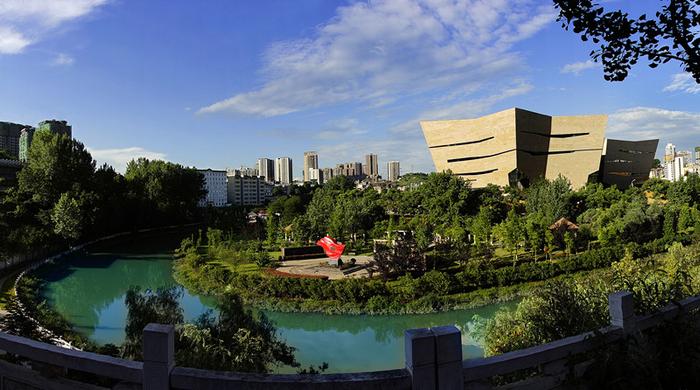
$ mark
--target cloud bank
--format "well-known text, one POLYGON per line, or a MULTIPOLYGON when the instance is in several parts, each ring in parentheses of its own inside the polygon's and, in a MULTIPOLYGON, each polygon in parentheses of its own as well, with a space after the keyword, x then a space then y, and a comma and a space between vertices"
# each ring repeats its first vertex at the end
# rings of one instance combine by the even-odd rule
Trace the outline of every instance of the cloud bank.
POLYGON ((554 19, 554 8, 531 0, 480 0, 465 2, 446 0, 380 0, 369 2, 358 2, 338 9, 334 18, 317 28, 312 37, 275 43, 264 52, 260 86, 201 108, 198 113, 230 112, 265 117, 276 116, 340 103, 355 102, 372 107, 383 107, 400 99, 424 93, 448 90, 447 95, 463 97, 462 91, 474 92, 491 80, 503 77, 522 67, 520 56, 512 48, 515 43, 530 37, 554 19))
POLYGON ((108 0, 1 0, 0 5, 0 54, 20 54, 30 45, 40 40, 48 33, 69 22, 89 14, 101 6, 106 4, 108 0))
POLYGON ((89 151, 93 157, 98 163, 98 165, 105 163, 112 166, 117 171, 123 173, 126 171, 126 166, 131 160, 143 157, 150 159, 166 159, 166 154, 158 152, 150 151, 141 147, 127 147, 129 148, 113 149, 89 149, 89 151))

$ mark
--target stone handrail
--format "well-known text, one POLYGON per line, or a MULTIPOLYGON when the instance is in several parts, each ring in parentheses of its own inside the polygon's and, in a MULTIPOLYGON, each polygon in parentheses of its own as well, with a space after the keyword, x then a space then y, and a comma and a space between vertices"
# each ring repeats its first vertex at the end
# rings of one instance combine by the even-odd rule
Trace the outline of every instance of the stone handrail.
MULTIPOLYGON (((560 386, 571 376, 581 376, 591 364, 590 360, 569 365, 570 358, 622 340, 629 334, 651 328, 685 313, 700 308, 700 296, 692 297, 666 307, 651 315, 635 316, 632 293, 622 292, 609 295, 610 325, 592 332, 588 332, 541 345, 486 358, 462 361, 461 332, 453 326, 406 330, 405 335, 405 368, 385 371, 342 374, 295 375, 283 374, 256 374, 212 371, 175 366, 174 326, 170 325, 148 324, 143 333, 143 362, 135 362, 81 351, 71 350, 24 338, 0 333, 0 350, 37 362, 66 369, 80 371, 121 381, 126 386, 140 385, 144 390, 193 389, 395 389, 450 389, 493 388, 488 379, 496 376, 506 376, 525 369, 537 370, 538 375, 507 385, 508 389, 528 388, 554 388, 560 386)), ((21 376, 12 369, 6 369, 7 363, 0 362, 0 384, 7 379, 22 383, 30 383, 25 369, 17 366, 16 372, 24 372, 21 376)), ((53 389, 75 388, 62 385, 57 378, 51 382, 53 389)))

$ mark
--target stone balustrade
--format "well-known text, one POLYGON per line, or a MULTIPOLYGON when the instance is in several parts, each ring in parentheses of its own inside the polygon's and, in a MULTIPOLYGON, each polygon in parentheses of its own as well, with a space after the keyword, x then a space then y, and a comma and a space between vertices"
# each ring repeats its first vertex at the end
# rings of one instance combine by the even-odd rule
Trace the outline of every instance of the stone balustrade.
POLYGON ((582 375, 592 362, 581 359, 571 360, 571 358, 622 340, 629 334, 646 330, 685 313, 700 308, 700 296, 692 297, 647 316, 635 316, 632 294, 620 291, 609 296, 610 325, 600 329, 549 343, 496 356, 462 361, 461 332, 453 326, 405 330, 405 367, 401 369, 360 373, 304 375, 282 374, 255 374, 212 371, 175 366, 174 328, 170 325, 150 324, 143 331, 143 362, 130 361, 87 352, 67 349, 16 336, 0 333, 0 350, 24 359, 25 363, 21 366, 0 360, 0 383, 3 388, 98 389, 106 388, 67 379, 61 373, 71 370, 114 379, 114 389, 143 389, 147 390, 188 389, 320 389, 392 389, 451 390, 499 388, 489 380, 496 375, 504 377, 522 370, 535 370, 526 379, 506 384, 499 382, 501 388, 514 389, 526 388, 551 389, 564 385, 566 379, 582 375))

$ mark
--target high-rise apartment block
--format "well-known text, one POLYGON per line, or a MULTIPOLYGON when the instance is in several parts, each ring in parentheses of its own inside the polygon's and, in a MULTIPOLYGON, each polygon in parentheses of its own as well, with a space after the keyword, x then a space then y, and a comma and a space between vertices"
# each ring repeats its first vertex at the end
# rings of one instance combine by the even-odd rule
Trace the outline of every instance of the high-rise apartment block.
POLYGON ((400 165, 399 161, 389 161, 387 164, 387 180, 392 182, 398 180, 400 176, 400 165))
POLYGON ((694 149, 695 154, 694 152, 695 163, 696 163, 700 164, 700 146, 696 146, 694 149))
POLYGON ((256 165, 258 173, 258 176, 263 177, 266 182, 275 182, 275 160, 270 159, 266 158, 258 158, 256 165))
POLYGON ((283 185, 289 185, 293 183, 293 170, 292 159, 288 157, 281 157, 276 159, 275 170, 275 181, 283 185))
POLYGON ((375 154, 366 154, 365 157, 365 161, 366 169, 362 172, 371 178, 375 179, 379 176, 378 161, 378 156, 375 154))
POLYGON ((513 108, 475 119, 431 121, 424 121, 420 123, 437 171, 449 171, 471 182, 474 187, 483 187, 489 184, 519 186, 525 186, 538 178, 555 179, 560 175, 566 177, 574 188, 580 188, 590 181, 599 181, 625 187, 632 183, 639 184, 648 178, 649 169, 637 172, 637 167, 650 166, 655 155, 646 148, 659 140, 640 141, 636 142, 616 141, 619 145, 626 144, 618 150, 604 149, 604 137, 607 120, 607 115, 569 116, 549 116, 517 108, 513 108), (616 156, 609 161, 605 159, 606 154, 616 156), (609 170, 605 169, 605 164, 612 164, 609 170))
POLYGON ((29 126, 8 122, 0 122, 0 149, 5 151, 11 156, 15 158, 19 157, 20 134, 22 129, 23 129, 29 126))
POLYGON ((337 164, 334 170, 334 176, 346 176, 358 178, 363 175, 362 167, 362 163, 358 162, 351 162, 347 163, 337 164))
POLYGON ((26 127, 21 130, 20 134, 19 143, 19 160, 23 162, 27 161, 29 157, 29 149, 32 143, 34 134, 35 133, 35 129, 31 127, 26 127))
POLYGON ((303 181, 306 182, 311 181, 309 169, 318 169, 318 156, 317 152, 313 151, 308 151, 304 152, 303 169, 303 181))
POLYGON ((321 175, 323 183, 325 183, 334 177, 334 169, 332 168, 323 168, 322 171, 322 175, 321 175))
POLYGON ((255 206, 263 204, 272 198, 273 185, 265 180, 263 176, 248 176, 237 174, 227 175, 227 198, 229 204, 245 206, 255 206))
POLYGON ((668 143, 665 148, 664 160, 665 164, 672 163, 675 158, 676 154, 676 147, 673 143, 668 143))
POLYGON ((685 162, 683 157, 675 157, 671 162, 666 164, 666 179, 670 181, 677 181, 682 180, 685 174, 685 162))
POLYGON ((318 184, 323 184, 324 182, 323 170, 322 169, 314 168, 309 168, 309 174, 308 181, 310 182, 314 182, 318 184))
POLYGON ((198 170, 204 177, 204 183, 207 194, 199 201, 199 206, 202 207, 209 205, 216 207, 222 207, 227 205, 227 172, 223 170, 218 170, 206 169, 204 170, 198 170))
POLYGON ((67 121, 63 120, 46 120, 41 122, 37 126, 36 131, 48 131, 55 134, 65 135, 72 138, 72 126, 68 125, 67 121))

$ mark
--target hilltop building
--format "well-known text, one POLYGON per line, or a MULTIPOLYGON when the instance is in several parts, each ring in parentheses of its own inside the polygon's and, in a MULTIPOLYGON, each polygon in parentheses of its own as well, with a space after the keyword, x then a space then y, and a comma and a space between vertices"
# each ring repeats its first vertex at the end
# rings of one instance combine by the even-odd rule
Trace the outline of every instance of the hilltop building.
POLYGON ((72 138, 72 126, 68 125, 67 121, 63 120, 57 120, 53 119, 51 120, 47 120, 40 122, 37 126, 36 131, 48 131, 55 134, 65 135, 72 138))
POLYGON ((391 182, 397 181, 399 179, 400 175, 400 165, 399 161, 389 161, 387 164, 387 180, 391 182))
POLYGON ((654 140, 631 144, 626 141, 613 140, 609 153, 604 144, 604 135, 607 122, 607 115, 563 116, 549 116, 517 108, 513 108, 479 118, 462 120, 421 121, 421 126, 437 171, 449 171, 471 182, 474 187, 484 187, 489 184, 504 186, 525 186, 539 178, 554 179, 561 175, 567 178, 574 188, 580 188, 590 181, 595 181, 626 186, 646 180, 650 171, 638 172, 638 167, 647 166, 651 167, 654 155, 645 152, 649 146, 659 141, 654 140), (612 156, 608 163, 605 157, 606 153, 612 156), (615 149, 615 145, 628 146, 615 149))
MULTIPOLYGON (((313 151, 304 152, 303 167, 303 172, 302 176, 303 178, 303 182, 308 182, 312 180, 310 176, 310 169, 318 169, 318 156, 317 152, 313 151)), ((318 176, 316 179, 318 180, 318 176)))
POLYGON ((205 189, 207 193, 199 202, 199 206, 202 207, 209 205, 216 207, 221 207, 226 206, 228 200, 227 197, 227 172, 223 170, 218 170, 206 169, 197 171, 204 175, 204 179, 205 189))

